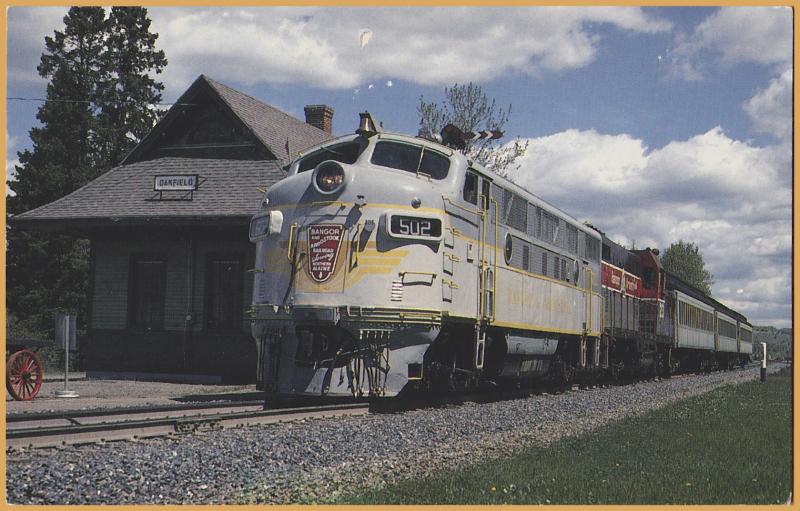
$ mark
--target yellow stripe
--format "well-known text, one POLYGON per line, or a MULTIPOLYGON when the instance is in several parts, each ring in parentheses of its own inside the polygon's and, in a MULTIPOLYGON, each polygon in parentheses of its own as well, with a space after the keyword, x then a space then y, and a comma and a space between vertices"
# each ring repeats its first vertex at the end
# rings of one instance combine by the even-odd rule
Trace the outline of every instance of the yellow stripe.
MULTIPOLYGON (((391 204, 373 204, 369 203, 359 208, 362 209, 393 209, 405 211, 410 211, 423 213, 444 214, 447 212, 441 208, 425 207, 421 207, 415 208, 411 205, 391 204)), ((292 204, 272 206, 267 209, 273 210, 300 209, 308 209, 313 208, 320 209, 332 206, 338 206, 338 209, 350 208, 356 205, 351 202, 342 202, 337 201, 333 202, 313 205, 311 204, 292 204)))

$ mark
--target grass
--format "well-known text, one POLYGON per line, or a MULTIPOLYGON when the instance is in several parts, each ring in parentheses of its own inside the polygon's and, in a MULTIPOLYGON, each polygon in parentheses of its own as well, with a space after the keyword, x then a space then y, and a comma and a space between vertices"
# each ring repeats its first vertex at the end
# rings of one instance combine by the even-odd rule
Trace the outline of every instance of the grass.
POLYGON ((514 457, 484 462, 464 469, 438 473, 422 480, 408 480, 393 486, 344 496, 336 503, 379 504, 610 504, 621 503, 644 504, 762 504, 787 502, 791 488, 791 446, 792 424, 791 374, 771 375, 766 383, 755 382, 725 386, 706 394, 678 402, 640 417, 623 419, 585 436, 563 439, 545 448, 534 447, 514 457))

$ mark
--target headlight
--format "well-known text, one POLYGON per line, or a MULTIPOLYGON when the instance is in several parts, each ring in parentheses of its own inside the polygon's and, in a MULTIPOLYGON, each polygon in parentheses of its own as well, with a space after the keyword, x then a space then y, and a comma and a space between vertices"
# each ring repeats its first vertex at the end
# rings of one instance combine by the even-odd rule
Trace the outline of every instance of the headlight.
POLYGON ((253 242, 264 238, 268 235, 268 231, 270 222, 270 212, 265 212, 267 213, 258 215, 251 220, 249 236, 250 241, 253 242))
POLYGON ((338 163, 332 160, 328 160, 319 164, 314 172, 313 180, 314 184, 318 191, 324 194, 331 194, 337 192, 343 187, 345 179, 345 172, 342 166, 338 163))
POLYGON ((282 231, 283 217, 282 212, 277 210, 260 213, 251 220, 249 238, 253 242, 266 238, 269 235, 278 234, 282 231))

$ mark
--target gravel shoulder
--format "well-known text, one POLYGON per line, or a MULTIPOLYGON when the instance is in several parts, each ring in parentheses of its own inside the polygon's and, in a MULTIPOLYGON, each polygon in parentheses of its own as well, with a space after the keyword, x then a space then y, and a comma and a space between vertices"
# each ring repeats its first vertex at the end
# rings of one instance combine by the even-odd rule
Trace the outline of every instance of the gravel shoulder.
POLYGON ((726 384, 735 384, 759 378, 758 367, 617 387, 603 388, 486 404, 468 404, 438 409, 418 410, 395 414, 321 419, 284 424, 267 425, 150 440, 54 449, 7 451, 7 501, 17 504, 228 503, 327 503, 346 491, 365 486, 380 486, 410 477, 423 476, 440 469, 450 469, 491 458, 517 453, 531 444, 545 445, 564 436, 587 432, 619 418, 645 413, 680 399, 703 393, 726 384))

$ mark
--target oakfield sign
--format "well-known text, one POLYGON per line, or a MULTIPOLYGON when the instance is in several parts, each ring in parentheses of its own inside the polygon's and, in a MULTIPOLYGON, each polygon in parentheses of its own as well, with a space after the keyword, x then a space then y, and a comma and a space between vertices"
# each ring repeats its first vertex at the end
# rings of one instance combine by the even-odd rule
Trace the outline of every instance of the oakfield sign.
POLYGON ((197 189, 198 181, 198 174, 193 174, 189 175, 155 175, 154 190, 157 191, 193 191, 197 189))

